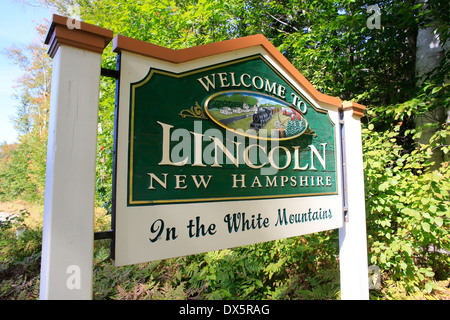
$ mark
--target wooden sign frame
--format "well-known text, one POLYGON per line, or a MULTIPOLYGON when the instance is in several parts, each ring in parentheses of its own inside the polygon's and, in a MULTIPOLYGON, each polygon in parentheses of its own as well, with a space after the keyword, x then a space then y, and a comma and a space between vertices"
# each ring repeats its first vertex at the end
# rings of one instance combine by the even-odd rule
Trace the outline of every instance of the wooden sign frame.
MULTIPOLYGON (((142 239, 146 233, 147 248, 153 244, 162 247, 171 241, 159 240, 148 233, 163 227, 158 221, 166 220, 174 229, 163 236, 170 238, 172 232, 184 230, 189 241, 180 241, 182 245, 172 245, 170 256, 218 249, 217 243, 223 242, 223 248, 254 243, 256 232, 274 225, 283 217, 284 231, 262 232, 256 242, 265 241, 339 227, 340 243, 341 299, 368 299, 367 247, 365 225, 364 189, 360 119, 363 115, 364 106, 325 95, 317 91, 264 36, 258 35, 180 50, 173 50, 118 35, 113 40, 114 51, 120 54, 120 82, 126 81, 130 84, 145 78, 151 68, 178 74, 251 56, 260 55, 306 99, 315 109, 327 111, 335 128, 336 180, 337 194, 321 195, 323 203, 333 200, 333 216, 340 216, 339 222, 328 226, 321 223, 299 232, 295 221, 297 212, 324 216, 313 195, 264 199, 242 199, 225 202, 221 201, 183 203, 183 210, 170 211, 172 204, 145 206, 130 206, 127 202, 129 190, 124 193, 123 185, 129 185, 127 168, 116 166, 115 224, 114 228, 115 262, 120 265, 168 257, 150 250, 146 254, 142 239), (229 220, 246 211, 249 229, 242 233, 243 237, 225 238, 215 241, 205 241, 205 237, 219 237, 219 221, 226 226, 228 216, 229 220), (261 208, 275 212, 274 219, 255 207, 256 200, 261 208), (196 214, 201 208, 210 212, 220 212, 217 216, 196 214), (183 221, 178 228, 171 225, 183 221), (224 205, 228 211, 222 212, 224 205)), ((55 14, 46 40, 50 47, 49 53, 54 59, 48 145, 41 278, 41 299, 88 299, 92 297, 92 264, 96 137, 101 53, 112 38, 112 31, 80 22, 77 28, 69 27, 70 19, 55 14)), ((129 135, 118 135, 117 140, 117 163, 128 163, 119 158, 129 155, 121 150, 131 140, 129 135)), ((119 101, 130 101, 129 93, 120 86, 119 101)), ((119 102, 118 128, 124 125, 121 117, 123 103, 119 102)), ((283 98, 283 89, 271 91, 273 97, 283 98)), ((195 104, 189 103, 185 107, 195 114, 195 104)), ((300 98, 292 104, 301 111, 300 98)), ((320 156, 318 146, 310 155, 320 156)), ((194 132, 194 140, 199 138, 201 133, 194 132)), ((162 177, 155 174, 161 182, 162 177)))

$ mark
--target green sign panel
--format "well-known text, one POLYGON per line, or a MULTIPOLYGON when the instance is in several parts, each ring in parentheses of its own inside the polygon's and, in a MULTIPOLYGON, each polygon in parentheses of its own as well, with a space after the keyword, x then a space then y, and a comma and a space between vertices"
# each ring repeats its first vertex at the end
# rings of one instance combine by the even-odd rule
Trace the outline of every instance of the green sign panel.
POLYGON ((302 93, 260 55, 256 55, 179 74, 151 68, 147 76, 140 81, 131 84, 129 127, 128 174, 128 206, 136 206, 176 203, 278 198, 337 194, 335 127, 326 111, 314 107, 302 93))

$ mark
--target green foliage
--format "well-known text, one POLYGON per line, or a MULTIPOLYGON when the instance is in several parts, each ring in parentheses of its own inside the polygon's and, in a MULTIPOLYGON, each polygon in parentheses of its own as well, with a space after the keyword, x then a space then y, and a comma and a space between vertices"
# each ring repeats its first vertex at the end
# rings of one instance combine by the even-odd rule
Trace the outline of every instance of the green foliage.
POLYGON ((39 284, 40 270, 41 242, 42 228, 28 228, 24 222, 29 213, 25 210, 21 210, 20 214, 15 216, 10 216, 6 221, 0 222, 0 299, 17 299, 21 300, 28 299, 37 299, 39 295, 39 284))
POLYGON ((20 198, 29 201, 42 201, 45 182, 46 137, 27 135, 21 139, 19 144, 11 145, 5 145, 0 148, 0 152, 2 155, 0 162, 0 201, 12 200, 20 198))
MULTIPOLYGON (((195 6, 195 1, 156 1, 149 8, 146 3, 138 5, 120 2, 98 1, 88 11, 87 20, 131 37, 173 48, 181 48, 260 32, 267 36, 299 70, 322 92, 369 105, 368 124, 363 131, 366 183, 367 219, 369 242, 369 261, 382 269, 384 278, 403 283, 410 291, 420 288, 430 291, 434 278, 448 276, 448 256, 434 249, 448 250, 448 171, 445 163, 436 170, 432 166, 431 154, 438 152, 448 153, 448 128, 442 125, 428 145, 413 147, 423 128, 415 126, 415 118, 440 104, 448 109, 448 86, 443 79, 448 75, 448 59, 444 59, 442 68, 426 78, 422 87, 417 90, 414 77, 415 43, 418 28, 430 22, 440 7, 432 1, 432 10, 423 12, 420 5, 398 1, 378 1, 382 14, 382 29, 369 30, 366 25, 367 3, 363 1, 345 1, 333 2, 308 0, 301 3, 290 1, 243 1, 239 2, 199 1, 206 6, 195 6), (128 27, 124 30, 125 23, 116 24, 117 19, 124 22, 139 21, 139 27, 128 27), (115 11, 113 22, 107 15, 115 11)), ((323 295, 304 292, 312 282, 320 287, 321 276, 328 272, 313 270, 314 261, 309 261, 313 256, 324 260, 325 265, 333 265, 334 255, 327 252, 315 252, 314 240, 323 241, 326 237, 322 234, 303 238, 308 240, 304 246, 298 238, 204 254, 176 260, 188 273, 182 276, 197 293, 209 298, 298 298, 300 293, 304 297, 323 297, 323 295), (280 256, 285 247, 291 249, 280 256)), ((178 288, 181 282, 173 282, 170 288, 178 288)), ((438 22, 438 28, 443 29, 443 24, 438 22)), ((113 96, 111 91, 103 96, 113 96)))
POLYGON ((50 98, 51 61, 46 49, 42 44, 46 30, 43 25, 39 25, 35 28, 39 37, 37 41, 22 48, 16 46, 6 49, 3 53, 22 69, 24 73, 17 81, 17 91, 16 97, 20 103, 18 107, 17 114, 13 119, 14 124, 19 133, 19 143, 10 146, 4 144, 0 150, 0 201, 7 200, 12 200, 20 198, 30 201, 42 202, 45 183, 47 133, 50 98))
MULTIPOLYGON (((193 0, 142 0, 138 1, 84 0, 37 0, 67 15, 68 6, 77 3, 84 21, 110 29, 115 33, 176 49, 259 33, 264 34, 320 92, 368 105, 368 112, 363 121, 363 139, 369 262, 381 268, 382 286, 404 288, 411 293, 416 291, 433 292, 436 280, 448 278, 450 269, 449 246, 449 175, 448 158, 450 134, 448 124, 440 118, 424 126, 418 125, 417 118, 441 110, 448 111, 450 99, 448 80, 450 57, 448 51, 437 69, 423 77, 420 86, 416 86, 415 69, 417 30, 432 25, 439 33, 442 44, 449 39, 448 14, 448 1, 428 0, 426 8, 418 1, 377 1, 381 11, 381 29, 367 29, 368 2, 360 0, 319 1, 193 0), (433 126, 435 131, 429 137, 424 134, 433 126), (443 161, 434 163, 438 153, 443 161)), ((95 245, 94 294, 96 299, 333 299, 339 298, 337 232, 333 231, 232 249, 118 268, 111 267, 107 241, 98 241, 95 245)), ((0 155, 0 200, 23 198, 33 201, 41 201, 44 187, 50 68, 49 58, 43 58, 46 48, 41 45, 25 49, 11 48, 7 53, 29 75, 19 79, 18 96, 19 105, 15 123, 22 136, 17 145, 2 145, 0 155)), ((39 230, 28 229, 19 239, 15 235, 11 224, 0 226, 0 298, 36 298, 40 241, 39 230)), ((97 171, 97 205, 110 209, 113 148, 115 82, 102 77, 100 95, 97 171)), ((103 67, 116 69, 116 56, 109 45, 103 56, 103 67)), ((296 123, 291 123, 290 130, 295 131, 296 123)), ((390 297, 399 299, 397 292, 390 297)))
MULTIPOLYGON (((299 237, 275 241, 232 249, 212 252, 201 255, 192 256, 185 259, 189 264, 185 268, 191 286, 203 288, 208 299, 275 299, 306 298, 311 289, 311 283, 321 277, 316 274, 336 267, 336 260, 332 258, 337 247, 332 246, 324 248, 322 241, 329 241, 333 233, 323 233, 322 237, 299 237)), ((334 283, 335 289, 339 287, 335 278, 331 279, 322 279, 328 286, 334 283)))
MULTIPOLYGON (((404 148, 397 143, 401 130, 401 122, 390 131, 376 132, 372 123, 363 131, 366 185, 366 202, 368 218, 368 231, 370 254, 370 263, 380 267, 387 278, 403 282, 410 291, 421 286, 429 292, 433 287, 433 277, 438 275, 443 278, 448 277, 450 258, 442 250, 450 250, 448 227, 449 229, 450 207, 449 203, 450 173, 446 162, 438 170, 430 170, 433 164, 430 160, 434 148, 438 147, 435 142, 438 137, 450 135, 448 125, 435 134, 430 145, 421 145, 411 152, 405 152, 404 148)), ((418 135, 418 130, 407 130, 404 135, 418 135)))
POLYGON ((104 244, 96 243, 95 253, 94 292, 95 299, 242 299, 249 300, 272 299, 336 299, 339 291, 339 274, 336 258, 336 246, 324 246, 324 242, 336 241, 336 232, 325 232, 322 237, 313 236, 299 237, 242 247, 211 252, 117 268, 112 267, 108 260, 108 248, 104 244))

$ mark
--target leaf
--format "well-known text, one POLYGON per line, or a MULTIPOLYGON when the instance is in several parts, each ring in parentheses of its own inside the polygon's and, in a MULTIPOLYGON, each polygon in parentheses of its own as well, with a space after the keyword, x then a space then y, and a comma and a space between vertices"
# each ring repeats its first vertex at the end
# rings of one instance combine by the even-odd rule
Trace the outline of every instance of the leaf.
POLYGON ((443 88, 441 87, 437 87, 433 88, 433 89, 431 93, 433 94, 438 92, 443 88))
POLYGON ((436 213, 437 209, 438 208, 434 205, 430 205, 429 210, 430 212, 435 213, 436 213))
POLYGON ((433 284, 429 282, 428 281, 425 285, 425 289, 427 293, 430 293, 433 289, 433 284))
POLYGON ((422 222, 421 225, 422 225, 422 229, 426 232, 430 232, 430 224, 429 224, 426 222, 422 222))
POLYGON ((402 245, 402 250, 407 253, 408 253, 409 256, 413 255, 412 254, 412 250, 410 244, 406 244, 402 245))
POLYGON ((428 277, 432 277, 436 274, 434 272, 429 269, 428 268, 425 272, 425 275, 428 277))
POLYGON ((392 243, 391 247, 392 251, 396 252, 397 251, 400 249, 400 244, 397 242, 393 242, 395 243, 392 243))

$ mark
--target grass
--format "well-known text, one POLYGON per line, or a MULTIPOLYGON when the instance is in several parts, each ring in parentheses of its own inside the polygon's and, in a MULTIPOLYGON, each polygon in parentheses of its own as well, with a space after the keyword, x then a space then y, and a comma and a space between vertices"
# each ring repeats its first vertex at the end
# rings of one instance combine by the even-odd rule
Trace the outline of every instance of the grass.
POLYGON ((31 205, 24 201, 19 200, 17 201, 0 202, 0 212, 4 212, 9 213, 13 215, 19 215, 23 212, 26 212, 25 223, 29 228, 36 228, 42 226, 43 216, 43 205, 31 205))

